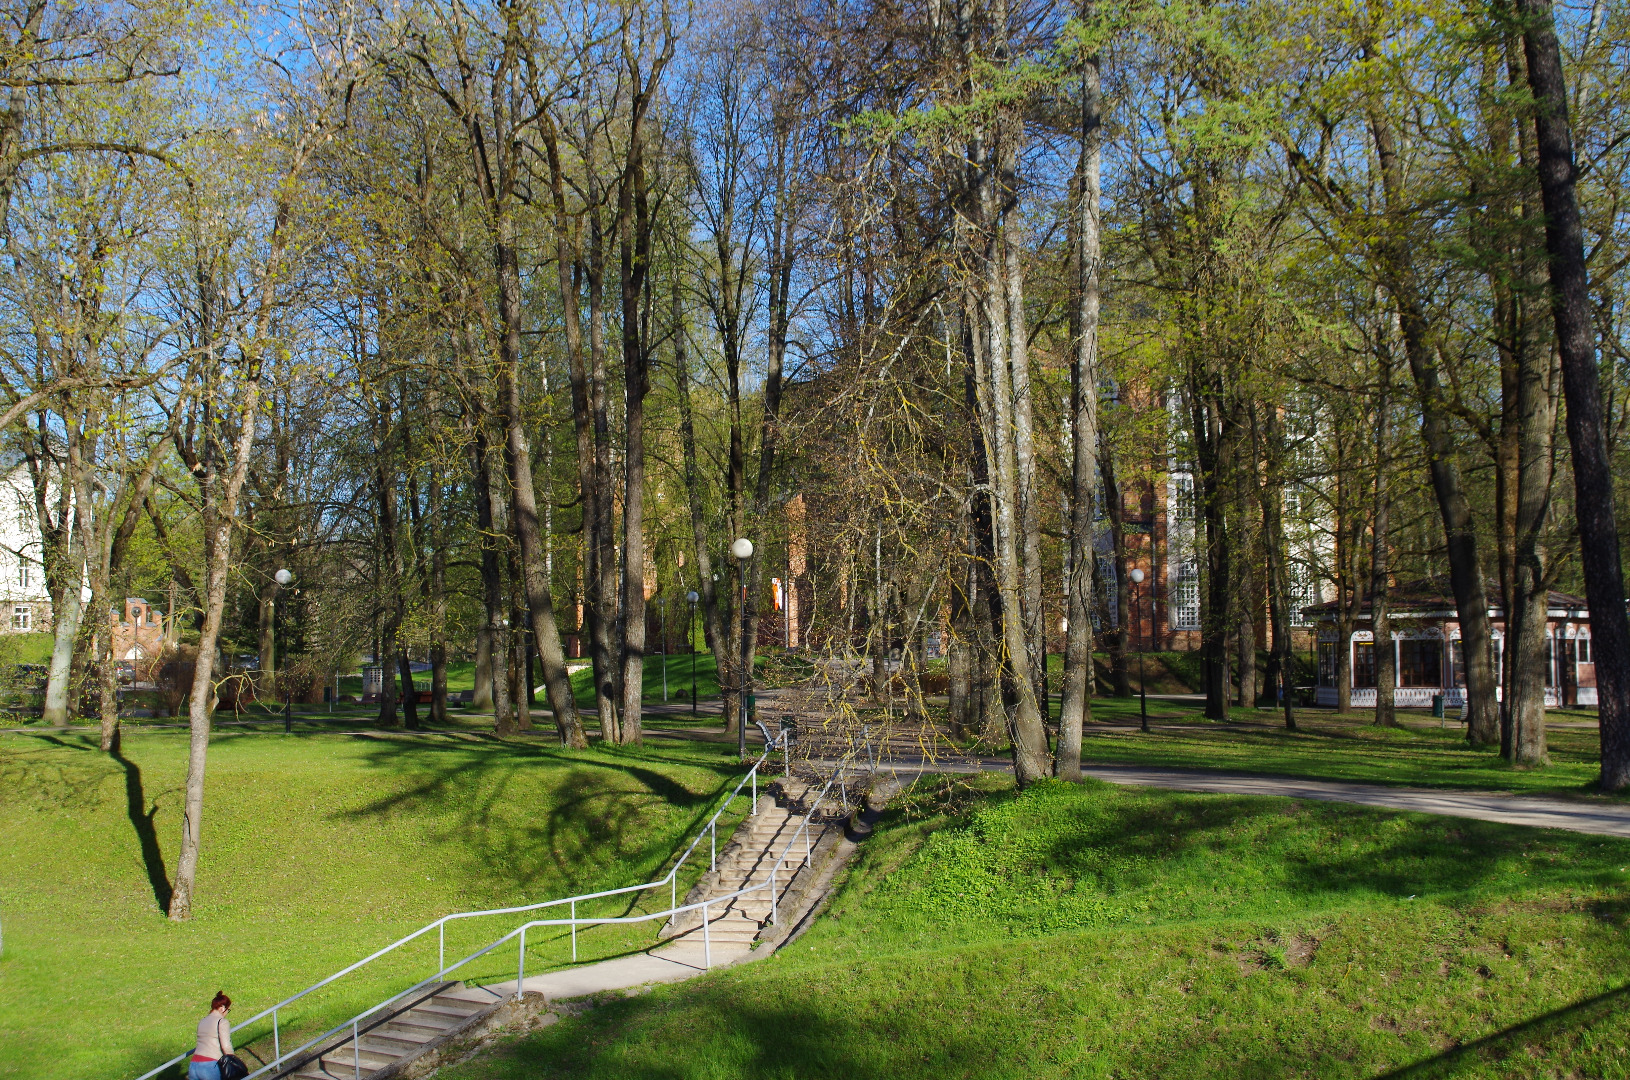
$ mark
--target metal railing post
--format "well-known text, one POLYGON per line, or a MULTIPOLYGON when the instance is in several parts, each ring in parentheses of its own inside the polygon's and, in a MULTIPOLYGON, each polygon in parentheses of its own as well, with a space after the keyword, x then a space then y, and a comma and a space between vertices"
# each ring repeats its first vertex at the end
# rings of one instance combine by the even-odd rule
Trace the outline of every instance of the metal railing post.
POLYGON ((772 865, 770 875, 770 885, 772 909, 771 920, 771 925, 778 925, 777 882, 777 865, 772 865))
POLYGON ((357 1021, 353 1019, 353 1056, 354 1074, 357 1080, 360 1080, 360 1039, 357 1021))
POLYGON ((278 1013, 275 1007, 273 1011, 274 1035, 274 1059, 279 1062, 281 1061, 280 1038, 280 1031, 278 1013))
POLYGON ((708 902, 704 902, 702 909, 704 924, 704 968, 711 969, 710 923, 708 902))
POLYGON ((446 972, 445 957, 445 922, 442 922, 439 927, 439 959, 438 978, 446 972))
POLYGON ((710 825, 710 871, 716 871, 717 867, 716 830, 716 818, 710 825))
POLYGON ((670 917, 671 919, 673 910, 677 905, 677 868, 676 866, 670 877, 671 890, 670 911, 670 917))
MULTIPOLYGON (((526 932, 527 928, 524 924, 521 929, 519 938, 520 944, 518 962, 518 973, 515 997, 518 1001, 522 995, 522 986, 524 979, 524 965, 526 932)), ((575 922, 573 928, 575 934, 575 922)))
POLYGON ((572 954, 573 963, 578 960, 577 943, 576 899, 574 899, 571 904, 570 916, 572 920, 571 926, 572 954))

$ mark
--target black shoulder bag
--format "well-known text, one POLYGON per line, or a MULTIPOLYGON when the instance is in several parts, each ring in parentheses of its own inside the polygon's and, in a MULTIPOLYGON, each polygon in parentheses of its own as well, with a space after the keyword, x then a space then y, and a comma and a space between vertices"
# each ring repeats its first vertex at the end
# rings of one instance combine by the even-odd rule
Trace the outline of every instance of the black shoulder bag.
MULTIPOLYGON (((244 1062, 234 1054, 224 1054, 218 1060, 218 1067, 220 1074, 220 1080, 242 1080, 249 1075, 250 1071, 244 1062)), ((218 1023, 218 1036, 219 1032, 219 1021, 218 1023)))

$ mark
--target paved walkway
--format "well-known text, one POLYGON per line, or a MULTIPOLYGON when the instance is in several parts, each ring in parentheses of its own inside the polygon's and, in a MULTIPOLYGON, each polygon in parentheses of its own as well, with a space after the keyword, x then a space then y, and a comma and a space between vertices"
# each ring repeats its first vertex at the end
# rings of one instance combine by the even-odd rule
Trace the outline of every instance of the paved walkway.
POLYGON ((1347 803, 1386 809, 1417 812, 1618 837, 1630 837, 1630 804, 1484 792, 1413 788, 1231 772, 1124 765, 1083 764, 1083 773, 1116 784, 1235 795, 1265 795, 1347 803))

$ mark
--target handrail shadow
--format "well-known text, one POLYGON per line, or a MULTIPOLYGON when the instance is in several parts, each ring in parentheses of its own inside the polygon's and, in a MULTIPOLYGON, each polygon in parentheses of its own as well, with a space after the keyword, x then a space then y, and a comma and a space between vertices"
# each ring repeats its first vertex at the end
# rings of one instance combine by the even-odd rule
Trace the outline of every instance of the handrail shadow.
POLYGON ((1630 1000, 1630 983, 1524 1021, 1421 1061, 1379 1075, 1373 1080, 1418 1080, 1451 1075, 1460 1066, 1474 1059, 1501 1060, 1532 1042, 1531 1036, 1544 1033, 1547 1028, 1591 1023, 1630 1000))

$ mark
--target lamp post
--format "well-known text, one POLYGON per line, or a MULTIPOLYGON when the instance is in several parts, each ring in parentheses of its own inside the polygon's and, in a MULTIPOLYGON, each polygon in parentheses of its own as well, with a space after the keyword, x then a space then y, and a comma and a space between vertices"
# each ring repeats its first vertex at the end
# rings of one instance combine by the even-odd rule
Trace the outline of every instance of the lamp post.
POLYGON ((689 590, 684 597, 689 605, 689 620, 687 630, 687 641, 690 652, 690 671, 692 715, 695 716, 697 712, 696 673, 695 625, 696 605, 700 595, 694 590, 689 590))
POLYGON ((1132 569, 1128 576, 1134 587, 1132 591, 1133 610, 1130 614, 1138 639, 1140 694, 1140 731, 1149 732, 1147 708, 1146 675, 1145 676, 1143 637, 1141 631, 1141 613, 1138 609, 1136 593, 1136 586, 1142 583, 1145 575, 1141 569, 1132 569))
POLYGON ((739 657, 740 679, 740 700, 738 710, 738 754, 744 760, 746 756, 746 729, 753 712, 752 681, 747 575, 748 563, 754 553, 754 544, 743 536, 732 543, 730 550, 738 563, 738 578, 740 586, 740 616, 742 629, 741 648, 739 657))
MULTIPOLYGON (((292 734, 292 691, 286 678, 284 680, 285 711, 285 734, 292 734)), ((279 568, 274 575, 274 579, 280 587, 288 587, 294 579, 293 573, 285 568, 279 568)), ((274 632, 278 621, 274 617, 274 632)), ((278 656, 275 647, 274 657, 278 656)), ((280 614, 280 612, 274 612, 274 616, 280 614)))

